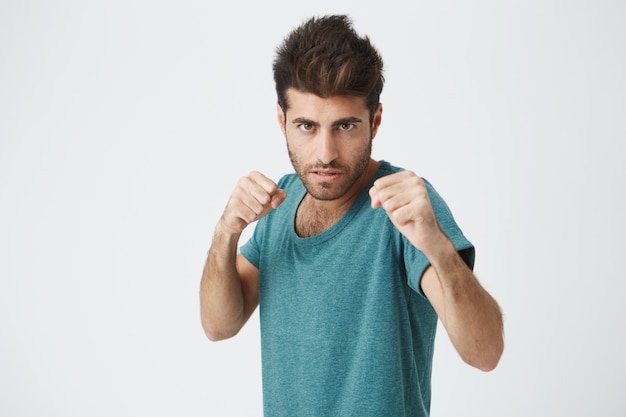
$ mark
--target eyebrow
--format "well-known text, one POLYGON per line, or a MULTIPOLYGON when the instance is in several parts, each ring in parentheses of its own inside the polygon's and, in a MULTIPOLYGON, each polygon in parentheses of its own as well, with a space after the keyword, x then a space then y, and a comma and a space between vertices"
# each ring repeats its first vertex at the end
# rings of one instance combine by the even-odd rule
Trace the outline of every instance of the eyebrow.
MULTIPOLYGON (((355 117, 347 117, 336 120, 332 123, 331 127, 336 127, 340 125, 348 123, 355 124, 362 123, 362 119, 355 117)), ((319 128, 320 124, 317 122, 313 121, 304 117, 298 117, 292 120, 292 124, 309 124, 319 128)))

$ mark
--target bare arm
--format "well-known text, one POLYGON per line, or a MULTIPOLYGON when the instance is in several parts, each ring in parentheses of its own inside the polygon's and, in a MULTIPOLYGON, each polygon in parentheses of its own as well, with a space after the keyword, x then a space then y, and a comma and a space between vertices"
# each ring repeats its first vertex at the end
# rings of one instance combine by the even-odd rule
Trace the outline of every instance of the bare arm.
POLYGON ((236 255, 238 240, 238 236, 229 235, 219 230, 219 225, 215 232, 214 240, 206 261, 202 276, 200 294, 201 317, 203 328, 208 338, 213 341, 222 340, 236 335, 253 313, 258 304, 258 271, 241 255, 236 255))
POLYGON ((431 265, 425 272, 421 282, 421 287, 440 318, 453 344, 460 355, 465 362, 484 371, 493 370, 497 365, 504 348, 502 316, 498 304, 480 284, 472 272, 459 255, 450 241, 442 243, 438 248, 438 252, 428 254, 431 265))
POLYGON ((259 173, 254 172, 240 179, 215 230, 212 244, 203 271, 200 288, 200 302, 201 320, 204 331, 210 340, 222 340, 236 335, 253 313, 258 304, 258 287, 259 271, 241 255, 237 255, 237 247, 241 233, 249 224, 263 217, 281 204, 285 197, 285 191, 277 189, 276 184, 259 173))
POLYGON ((482 370, 489 371, 496 367, 503 351, 503 329, 501 312, 495 300, 485 291, 469 268, 460 257, 452 243, 440 228, 431 206, 423 180, 410 171, 404 171, 378 179, 370 191, 372 199, 372 208, 383 207, 394 225, 413 245, 424 253, 431 264, 422 277, 421 286, 447 331, 452 342, 464 361, 482 370))

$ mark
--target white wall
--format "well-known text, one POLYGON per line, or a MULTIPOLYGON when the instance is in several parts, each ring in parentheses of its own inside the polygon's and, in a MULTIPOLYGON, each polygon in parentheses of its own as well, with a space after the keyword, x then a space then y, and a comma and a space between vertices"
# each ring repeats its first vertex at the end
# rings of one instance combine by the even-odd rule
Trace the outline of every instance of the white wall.
POLYGON ((292 1, 247 2, 166 1, 4 1, 0 3, 0 410, 2 416, 261 416, 259 337, 256 315, 237 338, 216 344, 205 339, 199 323, 197 285, 213 227, 237 178, 255 168, 276 179, 290 168, 275 116, 271 63, 274 48, 290 29, 312 14, 350 13, 358 30, 367 33, 381 50, 387 66, 383 124, 375 143, 374 156, 410 168, 429 179, 446 198, 463 230, 477 246, 476 274, 505 310, 507 346, 499 368, 485 375, 462 364, 442 331, 438 336, 433 383, 432 416, 622 416, 626 411, 626 375, 624 317, 624 156, 626 100, 626 3, 615 1, 388 1, 384 2, 318 1, 312 6, 292 1))

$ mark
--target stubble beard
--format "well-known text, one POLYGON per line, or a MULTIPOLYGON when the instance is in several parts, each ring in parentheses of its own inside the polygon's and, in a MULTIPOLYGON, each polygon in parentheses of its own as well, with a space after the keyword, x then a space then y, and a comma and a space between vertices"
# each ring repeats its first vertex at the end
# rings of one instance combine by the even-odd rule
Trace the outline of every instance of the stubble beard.
POLYGON ((372 146, 372 138, 370 138, 368 146, 357 156, 355 166, 343 164, 333 161, 327 164, 319 162, 315 164, 304 165, 291 150, 287 144, 289 158, 296 173, 303 183, 308 193, 314 198, 318 200, 329 201, 338 199, 342 197, 348 192, 364 173, 367 168, 371 158, 372 146), (341 171, 343 177, 341 183, 337 184, 328 182, 314 183, 310 180, 309 173, 319 169, 337 169, 341 171))

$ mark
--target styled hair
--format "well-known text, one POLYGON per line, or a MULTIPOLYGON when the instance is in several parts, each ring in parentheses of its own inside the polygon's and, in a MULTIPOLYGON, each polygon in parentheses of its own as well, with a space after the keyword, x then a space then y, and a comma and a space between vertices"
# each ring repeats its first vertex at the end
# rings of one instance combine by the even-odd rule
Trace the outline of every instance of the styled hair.
POLYGON ((366 36, 359 36, 353 28, 350 18, 345 15, 332 15, 311 18, 291 32, 277 49, 273 66, 274 78, 279 104, 285 113, 289 106, 286 93, 290 87, 299 91, 312 93, 323 98, 335 96, 352 96, 363 97, 372 118, 378 106, 384 83, 382 58, 366 36))

